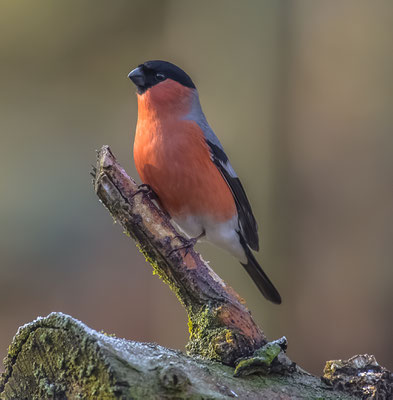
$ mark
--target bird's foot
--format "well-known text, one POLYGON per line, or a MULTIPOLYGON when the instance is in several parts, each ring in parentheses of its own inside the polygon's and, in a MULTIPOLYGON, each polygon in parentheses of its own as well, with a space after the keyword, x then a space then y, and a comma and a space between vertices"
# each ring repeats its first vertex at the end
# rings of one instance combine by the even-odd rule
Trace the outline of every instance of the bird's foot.
POLYGON ((142 193, 146 194, 149 198, 149 199, 154 200, 158 199, 158 197, 157 195, 151 187, 150 185, 146 184, 141 184, 137 187, 139 188, 133 193, 132 198, 136 195, 140 193, 142 193))
POLYGON ((173 254, 173 252, 184 249, 186 250, 186 255, 187 255, 190 249, 194 247, 198 240, 204 236, 205 232, 203 231, 201 234, 196 237, 188 239, 181 235, 175 235, 175 238, 179 239, 183 244, 173 249, 169 252, 169 256, 173 254))
POLYGON ((132 198, 138 194, 140 193, 144 193, 150 200, 154 200, 157 202, 156 204, 161 212, 167 217, 165 218, 171 219, 171 217, 169 213, 163 208, 161 204, 158 196, 151 186, 147 184, 140 184, 137 189, 133 194, 131 197, 132 198))

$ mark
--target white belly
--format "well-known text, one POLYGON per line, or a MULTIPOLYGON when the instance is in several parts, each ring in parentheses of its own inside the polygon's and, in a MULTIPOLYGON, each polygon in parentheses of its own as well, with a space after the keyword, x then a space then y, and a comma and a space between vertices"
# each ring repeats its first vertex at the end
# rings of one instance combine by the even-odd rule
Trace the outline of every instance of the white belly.
POLYGON ((190 238, 198 237, 200 235, 205 231, 205 236, 200 240, 210 242, 219 247, 227 251, 235 257, 242 263, 246 263, 247 261, 245 253, 240 243, 239 236, 237 232, 239 230, 238 217, 236 214, 232 219, 224 222, 214 222, 211 218, 204 216, 190 216, 186 218, 175 218, 173 220, 180 230, 190 238))

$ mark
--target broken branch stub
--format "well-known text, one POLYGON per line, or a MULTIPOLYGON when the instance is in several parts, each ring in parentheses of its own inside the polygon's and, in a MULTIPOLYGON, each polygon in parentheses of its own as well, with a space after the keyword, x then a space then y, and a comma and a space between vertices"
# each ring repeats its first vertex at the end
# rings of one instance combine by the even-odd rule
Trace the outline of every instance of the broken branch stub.
POLYGON ((135 240, 137 245, 155 271, 176 295, 187 311, 189 322, 190 338, 186 348, 190 355, 198 355, 208 359, 216 360, 233 366, 236 359, 249 355, 266 343, 265 335, 254 321, 240 296, 230 287, 225 284, 193 248, 179 249, 183 244, 166 214, 160 210, 144 191, 140 190, 134 180, 130 178, 118 163, 108 146, 103 146, 98 155, 94 183, 96 193, 113 218, 123 226, 126 233, 135 240))

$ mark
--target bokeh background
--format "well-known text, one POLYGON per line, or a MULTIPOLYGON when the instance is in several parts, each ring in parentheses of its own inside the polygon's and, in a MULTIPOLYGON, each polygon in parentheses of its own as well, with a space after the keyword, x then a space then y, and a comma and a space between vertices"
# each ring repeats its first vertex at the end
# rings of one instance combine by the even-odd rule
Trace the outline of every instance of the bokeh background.
POLYGON ((217 273, 241 294, 270 339, 288 336, 290 357, 311 372, 321 373, 325 360, 348 357, 358 353, 374 353, 381 364, 393 369, 393 240, 393 4, 390 0, 218 1, 76 0, 58 1, 1 0, 0 7, 0 355, 2 359, 19 325, 55 310, 77 317, 93 328, 133 340, 151 341, 182 350, 188 338, 185 312, 167 287, 156 277, 134 245, 113 222, 94 194, 89 173, 97 149, 107 143, 131 176, 137 177, 131 156, 137 109, 135 91, 126 74, 134 67, 147 59, 167 59, 183 67, 197 84, 205 114, 221 140, 248 193, 260 227, 262 240, 259 260, 282 294, 283 304, 277 307, 265 301, 234 259, 209 245, 198 245, 217 273))

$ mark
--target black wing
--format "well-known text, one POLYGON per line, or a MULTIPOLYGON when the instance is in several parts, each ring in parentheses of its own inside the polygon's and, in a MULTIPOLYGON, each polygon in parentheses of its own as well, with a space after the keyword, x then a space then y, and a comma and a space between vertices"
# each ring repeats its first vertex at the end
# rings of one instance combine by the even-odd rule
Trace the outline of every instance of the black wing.
POLYGON ((258 251, 259 249, 258 227, 249 202, 247 198, 246 194, 240 181, 228 160, 228 158, 222 148, 208 140, 206 141, 210 149, 212 160, 218 168, 231 190, 234 197, 238 213, 239 219, 240 230, 247 244, 254 250, 258 251))

